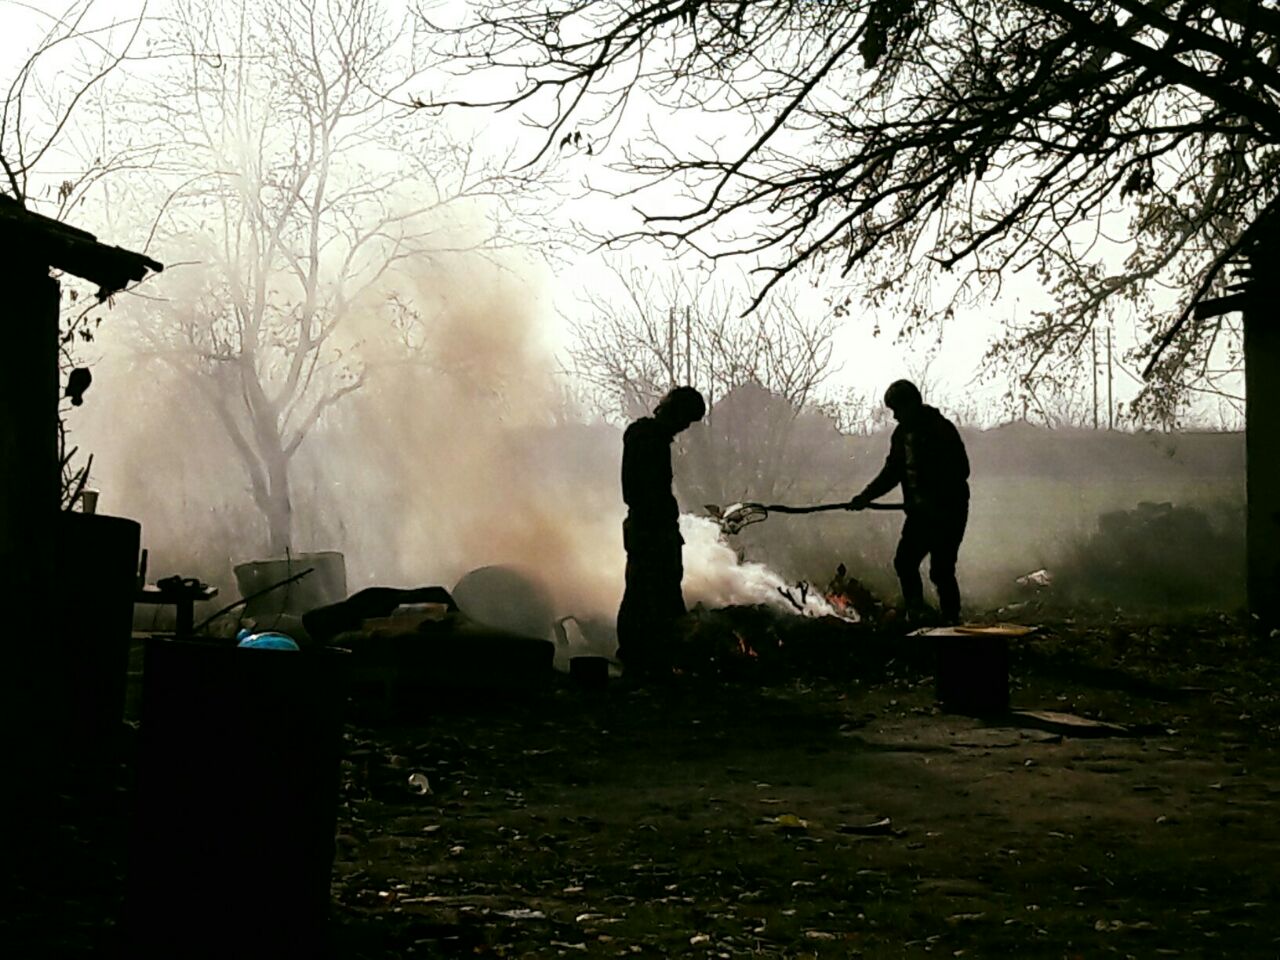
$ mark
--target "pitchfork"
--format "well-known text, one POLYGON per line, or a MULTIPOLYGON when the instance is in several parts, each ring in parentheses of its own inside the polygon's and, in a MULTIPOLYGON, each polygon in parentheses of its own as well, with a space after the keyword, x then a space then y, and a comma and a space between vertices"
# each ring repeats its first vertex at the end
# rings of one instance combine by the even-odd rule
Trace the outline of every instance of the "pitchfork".
MULTIPOLYGON (((831 503, 808 506, 792 506, 777 504, 764 504, 753 502, 740 502, 724 508, 713 504, 706 504, 705 508, 717 522, 726 535, 735 535, 745 526, 765 520, 770 512, 793 514, 800 514, 849 509, 849 500, 836 503, 831 503)), ((904 503, 867 503, 863 509, 878 510, 904 510, 904 503)))

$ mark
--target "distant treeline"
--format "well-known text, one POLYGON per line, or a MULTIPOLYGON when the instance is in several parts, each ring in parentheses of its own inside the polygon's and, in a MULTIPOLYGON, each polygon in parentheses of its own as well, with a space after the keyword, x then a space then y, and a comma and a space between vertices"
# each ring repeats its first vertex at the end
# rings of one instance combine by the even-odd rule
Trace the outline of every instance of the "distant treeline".
POLYGON ((975 469, 1008 475, 1068 477, 1110 477, 1116 479, 1131 479, 1173 473, 1187 477, 1223 478, 1244 477, 1245 449, 1243 432, 1193 432, 1167 433, 1147 431, 1134 433, 1085 429, 1050 429, 1020 422, 981 431, 962 430, 975 469))

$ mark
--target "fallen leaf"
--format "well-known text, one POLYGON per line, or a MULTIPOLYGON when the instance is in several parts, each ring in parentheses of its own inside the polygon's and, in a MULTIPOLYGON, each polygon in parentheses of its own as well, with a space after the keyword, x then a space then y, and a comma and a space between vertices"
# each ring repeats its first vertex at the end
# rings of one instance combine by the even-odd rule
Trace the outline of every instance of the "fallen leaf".
POLYGON ((877 835, 890 833, 892 829, 892 823, 891 818, 885 817, 876 821, 864 824, 842 824, 837 828, 839 833, 866 835, 877 835))

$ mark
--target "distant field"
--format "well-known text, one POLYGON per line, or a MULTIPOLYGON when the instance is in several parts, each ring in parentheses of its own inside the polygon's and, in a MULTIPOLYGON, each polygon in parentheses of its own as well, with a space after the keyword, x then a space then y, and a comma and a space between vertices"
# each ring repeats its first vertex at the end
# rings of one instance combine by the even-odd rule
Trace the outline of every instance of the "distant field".
MULTIPOLYGON (((1014 578, 1043 567, 1055 572, 1097 528, 1098 518, 1106 512, 1135 509, 1140 502, 1170 502, 1178 506, 1202 508, 1216 525, 1238 524, 1244 505, 1243 483, 1230 478, 1193 479, 1163 476, 1084 481, 1029 477, 974 477, 969 525, 960 558, 960 575, 967 599, 975 603, 998 604, 1019 595, 1014 578)), ((773 518, 738 538, 748 558, 775 564, 787 577, 823 583, 841 561, 878 591, 897 600, 892 558, 901 522, 901 515, 833 514, 822 518, 773 518)))
POLYGON ((962 554, 963 572, 977 590, 1003 596, 1013 577, 1042 567, 1053 570, 1064 554, 1096 530, 1099 515, 1112 511, 1133 509, 1141 502, 1170 502, 1177 506, 1203 508, 1215 522, 1225 523, 1232 512, 1244 509, 1244 483, 1224 478, 1194 480, 1164 477, 1146 477, 1081 483, 1034 478, 985 478, 974 485, 969 529, 962 554))
MULTIPOLYGON (((1224 578, 1237 577, 1229 550, 1243 554, 1244 442, 1241 433, 1135 433, 1073 429, 1051 430, 1026 424, 1009 424, 989 431, 963 430, 972 468, 970 525, 960 558, 962 588, 973 603, 999 603, 1019 595, 1014 578, 1042 567, 1059 573, 1073 558, 1087 564, 1095 561, 1078 553, 1082 544, 1096 532, 1101 514, 1131 510, 1144 501, 1201 509, 1218 531, 1226 531, 1230 549, 1213 554, 1221 568, 1212 572, 1224 578)), ((823 584, 841 562, 876 591, 896 601, 897 587, 891 564, 902 516, 834 513, 811 517, 776 518, 746 531, 737 540, 748 558, 770 563, 787 577, 823 584)), ((790 449, 787 471, 793 481, 784 499, 796 503, 838 500, 854 494, 879 469, 889 445, 888 433, 867 437, 840 437, 790 449)), ((1157 559, 1195 564, 1198 545, 1185 543, 1186 557, 1175 557, 1185 545, 1177 537, 1154 552, 1157 559)), ((1126 556, 1125 569, 1140 577, 1135 560, 1126 556)), ((749 475, 740 482, 744 489, 752 487, 749 475)), ((884 499, 901 499, 897 490, 884 499)))

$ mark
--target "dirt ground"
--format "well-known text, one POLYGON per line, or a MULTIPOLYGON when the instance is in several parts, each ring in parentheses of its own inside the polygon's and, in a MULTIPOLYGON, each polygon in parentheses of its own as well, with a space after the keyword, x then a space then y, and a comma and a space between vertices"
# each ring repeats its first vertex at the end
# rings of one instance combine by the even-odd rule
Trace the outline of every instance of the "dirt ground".
POLYGON ((939 712, 926 660, 906 655, 869 665, 863 676, 724 685, 691 680, 666 689, 586 693, 565 686, 526 702, 456 706, 417 726, 349 728, 334 891, 338 932, 345 956, 1033 957, 1280 956, 1280 923, 1271 912, 1277 886, 1280 712, 1273 686, 1277 641, 1248 641, 1241 624, 1221 617, 1164 626, 1095 617, 1091 623, 1060 621, 1013 645, 1013 705, 1067 712, 1130 726, 1125 736, 1066 736, 1001 720, 982 721, 939 712), (420 796, 408 783, 415 772, 426 776, 432 793, 420 796))
MULTIPOLYGON (((1280 639, 1250 640, 1237 620, 1213 617, 1163 624, 1098 615, 1067 622, 1038 613, 1041 633, 1012 644, 1014 706, 1064 711, 1130 726, 1127 735, 1076 737, 1000 720, 982 721, 939 711, 928 661, 897 639, 848 675, 714 683, 689 679, 661 689, 582 691, 567 684, 513 701, 479 696, 431 707, 414 723, 355 722, 346 728, 333 895, 333 933, 337 957, 924 957, 1259 957, 1280 955, 1280 923, 1271 911, 1277 892, 1280 709, 1274 687, 1280 639)), ((52 862, 75 863, 75 894, 58 901, 11 899, 4 925, 29 946, 7 956, 102 956, 119 918, 128 765, 108 802, 87 811, 66 795, 52 862)))

